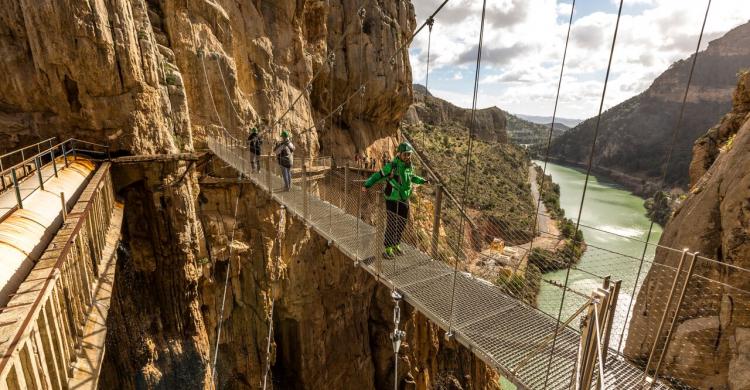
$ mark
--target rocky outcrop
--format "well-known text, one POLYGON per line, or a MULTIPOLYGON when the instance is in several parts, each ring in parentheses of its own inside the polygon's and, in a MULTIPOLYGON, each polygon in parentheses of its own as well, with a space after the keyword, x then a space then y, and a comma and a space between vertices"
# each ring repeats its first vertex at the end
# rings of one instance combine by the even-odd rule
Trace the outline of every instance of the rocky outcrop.
POLYGON ((731 141, 733 143, 734 138, 741 127, 746 122, 748 113, 750 113, 750 79, 746 72, 740 76, 740 81, 734 94, 732 110, 722 118, 719 124, 711 128, 708 132, 697 139, 693 147, 693 158, 690 165, 690 187, 693 187, 706 173, 713 164, 722 151, 721 148, 726 146, 731 141))
MULTIPOLYGON (((671 248, 688 248, 714 260, 699 260, 675 325, 674 334, 666 354, 661 374, 691 387, 703 389, 747 389, 750 383, 746 374, 750 369, 748 356, 750 321, 750 278, 746 269, 750 268, 750 116, 747 109, 750 99, 746 89, 750 80, 750 73, 745 72, 740 79, 734 102, 735 110, 725 116, 720 125, 709 130, 708 134, 696 143, 693 165, 693 185, 688 196, 678 208, 661 237, 660 244, 671 248), (707 155, 713 161, 705 172, 697 179, 707 155)), ((674 276, 674 270, 660 265, 676 267, 680 256, 679 252, 658 248, 656 254, 655 263, 651 268, 637 298, 625 351, 627 357, 646 362, 674 276)), ((663 334, 659 345, 663 345, 663 334)))
MULTIPOLYGON (((731 96, 735 85, 737 72, 750 66, 750 22, 730 31, 720 38, 710 42, 707 49, 699 53, 682 121, 676 141, 671 140, 678 119, 693 57, 678 61, 658 77, 646 91, 613 107, 602 114, 600 129, 593 165, 602 172, 608 172, 616 180, 645 196, 653 196, 664 168, 665 158, 673 145, 674 151, 668 169, 665 183, 667 187, 688 187, 687 173, 691 160, 690 150, 694 142, 723 115, 731 108, 731 96)), ((567 163, 584 163, 588 159, 595 126, 596 118, 591 118, 565 133, 552 143, 551 154, 567 163)))
MULTIPOLYGON (((433 126, 441 126, 456 125, 466 128, 472 127, 471 118, 472 113, 470 109, 458 107, 444 100, 432 96, 424 86, 414 85, 414 102, 407 113, 406 118, 406 123, 412 125, 421 123, 433 126)), ((475 110, 474 134, 477 138, 489 142, 507 142, 508 138, 506 131, 507 120, 504 112, 496 107, 475 110)))

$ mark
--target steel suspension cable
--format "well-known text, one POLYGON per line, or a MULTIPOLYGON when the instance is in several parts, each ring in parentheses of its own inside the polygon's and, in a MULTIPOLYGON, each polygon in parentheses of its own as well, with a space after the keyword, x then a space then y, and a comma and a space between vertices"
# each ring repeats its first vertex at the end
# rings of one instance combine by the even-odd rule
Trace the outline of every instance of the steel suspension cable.
POLYGON ((539 185, 539 193, 535 215, 532 230, 532 237, 529 249, 529 255, 533 249, 534 240, 536 236, 539 212, 541 205, 545 180, 547 165, 549 158, 550 147, 554 129, 558 107, 561 88, 564 72, 569 44, 569 42, 572 26, 572 22, 574 15, 576 0, 573 0, 570 13, 566 37, 560 71, 552 117, 552 121, 549 132, 547 142, 541 180, 541 185, 539 185))
MULTIPOLYGON (((444 0, 440 5, 406 41, 399 47, 395 51, 387 61, 391 62, 395 61, 396 56, 409 46, 416 36, 423 30, 425 26, 428 26, 429 20, 434 18, 443 8, 447 4, 449 0, 444 0)), ((301 132, 302 133, 310 131, 317 128, 318 124, 323 123, 332 116, 348 104, 351 99, 365 87, 373 78, 368 77, 350 94, 345 98, 341 104, 339 104, 335 110, 329 112, 329 114, 321 120, 313 123, 311 126, 301 132)))
POLYGON ((434 23, 434 19, 428 19, 428 25, 429 29, 428 40, 427 57, 426 68, 425 89, 429 91, 429 76, 430 64, 431 42, 431 36, 434 23))
MULTIPOLYGON (((684 116, 685 109, 690 87, 693 79, 694 72, 698 57, 712 0, 708 0, 700 32, 696 46, 683 97, 679 114, 673 130, 670 146, 666 157, 658 187, 654 195, 654 200, 658 194, 663 191, 665 183, 678 135, 684 116)), ((635 297, 636 289, 642 272, 643 264, 649 246, 649 242, 652 235, 655 222, 652 216, 641 257, 641 260, 631 294, 631 297, 635 297)), ((617 351, 619 352, 622 345, 625 330, 628 322, 632 307, 633 299, 629 302, 623 327, 621 333, 617 351)))
MULTIPOLYGON (((212 365, 212 378, 216 383, 216 369, 218 357, 218 353, 222 330, 224 315, 227 289, 231 267, 231 263, 234 246, 234 241, 237 224, 237 215, 239 203, 242 193, 243 186, 239 183, 239 188, 238 195, 235 202, 231 239, 229 243, 229 248, 227 260, 227 266, 223 290, 219 321, 217 325, 217 338, 216 338, 214 355, 212 365)), ((242 174, 240 172, 239 179, 242 179, 242 174)))
MULTIPOLYGON (((586 194, 591 173, 596 146, 596 142, 599 134, 601 120, 608 83, 611 71, 612 62, 622 13, 623 4, 624 0, 620 0, 614 33, 610 50, 608 63, 596 122, 594 132, 591 148, 589 155, 586 174, 580 203, 574 232, 578 232, 586 194)), ((564 282, 565 289, 562 290, 561 298, 553 340, 549 356, 545 375, 544 388, 546 389, 548 383, 551 366, 559 333, 562 315, 569 279, 571 267, 567 267, 564 282)), ((577 234, 574 233, 574 241, 578 241, 577 234)))
MULTIPOLYGON (((470 123, 468 137, 468 143, 466 155, 466 164, 464 180, 463 196, 461 208, 465 213, 467 202, 471 171, 471 157, 473 141, 473 135, 476 124, 475 118, 477 106, 480 73, 482 56, 483 40, 485 22, 487 1, 483 0, 477 56, 475 74, 472 106, 470 123)), ((449 336, 453 331, 453 308, 455 301, 455 297, 458 269, 458 263, 461 258, 460 251, 463 244, 465 221, 462 217, 459 224, 459 233, 456 258, 453 275, 453 284, 451 296, 451 312, 449 320, 448 332, 449 336)))
MULTIPOLYGON (((271 341, 273 338, 273 317, 275 305, 275 298, 273 290, 271 286, 271 294, 272 294, 269 318, 268 333, 266 351, 266 360, 263 379, 263 390, 267 389, 267 380, 270 369, 270 359, 271 341)), ((286 207, 282 205, 279 217, 279 219, 276 230, 276 237, 275 241, 276 245, 276 254, 274 258, 274 275, 278 275, 279 265, 281 258, 281 244, 282 226, 284 226, 286 222, 286 207)))

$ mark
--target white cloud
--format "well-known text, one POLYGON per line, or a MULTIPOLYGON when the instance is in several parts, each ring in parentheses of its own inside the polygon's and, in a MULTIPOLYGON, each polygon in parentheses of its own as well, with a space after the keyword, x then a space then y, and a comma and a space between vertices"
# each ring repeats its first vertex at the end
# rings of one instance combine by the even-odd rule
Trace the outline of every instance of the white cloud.
MULTIPOLYGON (((541 115, 551 115, 560 68, 571 2, 550 0, 500 0, 487 3, 489 8, 485 36, 479 100, 480 106, 496 105, 509 111, 541 115)), ((605 106, 610 107, 642 91, 649 86, 653 79, 677 59, 688 57, 695 49, 707 0, 626 0, 631 11, 622 16, 605 106)), ((585 118, 594 115, 598 109, 616 18, 616 7, 603 1, 600 11, 584 13, 577 9, 571 33, 571 40, 561 93, 560 116, 585 118)), ((432 93, 463 106, 471 105, 471 80, 473 76, 482 2, 477 0, 450 1, 443 12, 437 16, 432 38, 431 69, 454 75, 470 69, 470 76, 457 84, 455 76, 431 82, 432 93)), ((716 38, 732 28, 748 21, 750 10, 743 1, 714 1, 706 27, 705 38, 716 38)), ((427 40, 427 34, 420 34, 412 45, 411 58, 415 80, 424 80, 427 40)), ((439 1, 414 0, 419 22, 432 12, 439 1)), ((706 46, 709 39, 704 39, 702 46, 706 46)))

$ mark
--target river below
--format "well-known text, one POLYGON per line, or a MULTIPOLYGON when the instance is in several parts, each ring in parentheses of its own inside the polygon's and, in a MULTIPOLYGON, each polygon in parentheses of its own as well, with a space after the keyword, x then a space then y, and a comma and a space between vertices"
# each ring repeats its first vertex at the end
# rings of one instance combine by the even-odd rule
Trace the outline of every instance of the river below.
MULTIPOLYGON (((588 294, 601 285, 601 279, 588 273, 600 276, 611 275, 613 280, 622 280, 622 286, 616 315, 621 316, 619 323, 615 321, 611 346, 617 348, 622 333, 625 339, 628 335, 622 331, 624 317, 632 298, 638 294, 634 287, 650 224, 643 204, 644 200, 636 196, 617 184, 601 177, 591 175, 581 216, 581 228, 586 242, 589 246, 578 265, 579 270, 571 269, 568 284, 574 290, 588 294)), ((566 216, 574 221, 577 217, 586 174, 581 170, 556 164, 548 163, 547 172, 560 187, 560 202, 566 216)), ((537 302, 540 309, 557 318, 562 296, 562 289, 551 284, 542 282, 537 302)), ((563 320, 572 315, 585 300, 581 297, 567 292, 562 314, 563 320)), ((544 274, 542 278, 564 284, 566 271, 557 271, 544 274)), ((663 230, 655 223, 649 242, 657 243, 663 230)), ((645 261, 638 280, 639 287, 649 268, 649 263, 645 261)), ((647 260, 653 258, 655 247, 651 244, 644 255, 647 260)), ((570 324, 577 328, 577 321, 570 324)), ((542 166, 541 162, 535 160, 536 164, 542 166)))

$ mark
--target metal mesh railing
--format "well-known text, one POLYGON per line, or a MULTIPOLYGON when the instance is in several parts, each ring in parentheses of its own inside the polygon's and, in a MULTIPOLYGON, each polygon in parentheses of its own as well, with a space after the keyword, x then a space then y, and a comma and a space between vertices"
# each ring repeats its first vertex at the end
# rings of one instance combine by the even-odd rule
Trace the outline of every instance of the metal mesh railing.
MULTIPOLYGON (((745 270, 685 252, 643 242, 643 253, 624 253, 590 244, 578 249, 570 245, 576 240, 560 233, 541 230, 536 240, 552 240, 553 247, 533 243, 521 233, 525 229, 502 221, 475 218, 448 197, 440 185, 418 187, 409 202, 409 217, 398 230, 392 226, 400 223, 398 214, 386 210, 381 186, 363 190, 364 171, 334 165, 330 158, 295 158, 292 168, 292 188, 285 192, 280 167, 270 156, 262 156, 260 172, 251 168, 250 155, 239 143, 209 138, 209 147, 223 160, 243 173, 342 251, 388 287, 399 291, 407 301, 513 382, 524 388, 568 388, 574 379, 582 337, 578 326, 587 320, 587 308, 598 291, 616 286, 618 297, 612 305, 605 342, 604 384, 612 388, 627 388, 650 382, 655 375, 654 387, 701 388, 707 374, 694 370, 694 360, 717 356, 711 349, 718 341, 713 325, 721 322, 722 308, 734 296, 747 294, 745 270), (385 245, 400 241, 403 253, 392 258, 382 255, 385 245), (563 284, 562 273, 570 268, 569 284, 563 284), (557 327, 559 305, 563 306, 559 321, 563 326, 557 327), (558 292, 567 291, 563 302, 558 292), (694 271, 688 269, 694 257, 694 271)), ((429 170, 415 161, 416 172, 429 170)), ((601 231, 618 240, 632 239, 601 231)), ((584 235, 596 228, 583 226, 584 235)), ((740 313, 748 308, 740 307, 731 313, 740 313)))

